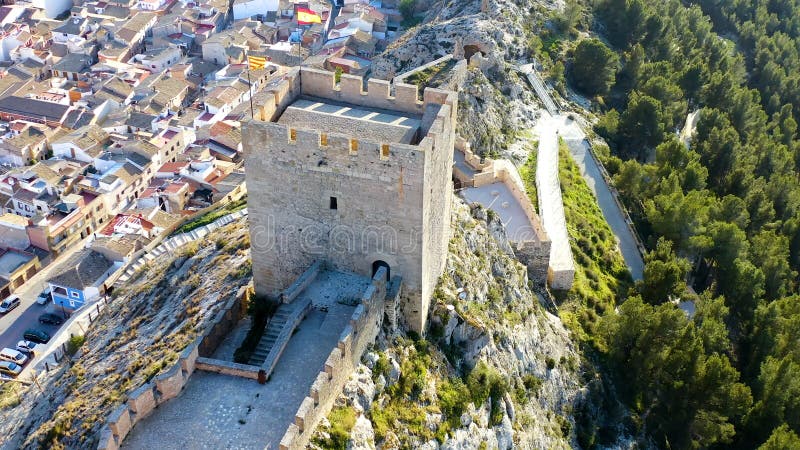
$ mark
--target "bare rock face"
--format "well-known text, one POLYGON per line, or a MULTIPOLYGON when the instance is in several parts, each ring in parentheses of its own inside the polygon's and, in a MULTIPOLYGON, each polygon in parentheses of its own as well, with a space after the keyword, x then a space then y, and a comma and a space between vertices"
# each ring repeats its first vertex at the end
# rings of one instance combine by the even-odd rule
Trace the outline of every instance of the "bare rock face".
POLYGON ((376 386, 372 379, 372 372, 369 368, 362 364, 357 369, 355 374, 348 380, 343 389, 343 395, 346 399, 346 403, 354 408, 358 412, 368 412, 372 404, 376 391, 376 386))
POLYGON ((585 388, 578 373, 580 358, 569 334, 558 318, 544 310, 537 295, 529 289, 526 270, 507 253, 493 236, 503 230, 490 231, 491 225, 488 216, 456 200, 451 217, 452 237, 445 273, 435 291, 430 325, 425 342, 402 337, 380 340, 373 351, 366 354, 361 365, 351 377, 337 403, 351 406, 361 414, 351 433, 351 448, 367 449, 425 448, 430 449, 528 448, 567 449, 576 447, 574 420, 571 415, 585 388), (479 405, 470 400, 456 418, 447 417, 445 385, 467 377, 477 366, 490 368, 509 387, 500 398, 489 398, 479 405), (372 441, 367 426, 364 420, 371 421, 372 441))
POLYGON ((363 415, 359 415, 351 432, 351 438, 346 449, 351 450, 375 450, 374 436, 374 432, 371 421, 363 415))
POLYGON ((541 106, 525 80, 518 74, 517 65, 529 59, 530 51, 529 46, 544 25, 552 9, 563 8, 563 0, 469 0, 447 1, 435 1, 426 8, 428 12, 424 23, 408 31, 373 60, 371 77, 389 79, 447 55, 452 55, 456 61, 462 61, 464 65, 455 64, 448 68, 449 76, 437 76, 431 85, 459 91, 459 134, 471 142, 474 150, 486 154, 510 156, 509 148, 514 142, 514 131, 532 126, 536 117, 536 112, 541 106))

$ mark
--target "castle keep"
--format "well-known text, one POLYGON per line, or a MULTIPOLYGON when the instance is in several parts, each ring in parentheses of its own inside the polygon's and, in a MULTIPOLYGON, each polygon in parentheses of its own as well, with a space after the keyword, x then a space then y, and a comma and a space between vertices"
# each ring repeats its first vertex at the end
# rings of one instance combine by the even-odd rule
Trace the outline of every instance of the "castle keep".
POLYGON ((289 73, 281 83, 271 89, 259 106, 255 119, 244 128, 243 139, 247 182, 254 282, 258 293, 276 297, 317 260, 340 270, 371 276, 381 267, 387 268, 387 277, 398 275, 403 279, 401 310, 409 326, 418 332, 425 328, 431 295, 445 264, 449 238, 449 220, 452 189, 451 174, 457 106, 457 93, 427 87, 420 101, 417 86, 370 79, 365 88, 362 78, 343 74, 338 84, 333 73, 309 68, 298 68, 289 73))

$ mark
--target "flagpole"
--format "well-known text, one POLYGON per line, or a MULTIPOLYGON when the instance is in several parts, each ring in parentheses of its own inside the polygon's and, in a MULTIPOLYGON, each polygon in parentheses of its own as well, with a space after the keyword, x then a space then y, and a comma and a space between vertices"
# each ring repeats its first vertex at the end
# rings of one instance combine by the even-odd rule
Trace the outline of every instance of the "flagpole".
POLYGON ((252 99, 254 92, 254 91, 250 76, 250 62, 249 57, 248 55, 247 64, 247 74, 250 93, 249 94, 249 98, 251 114, 251 120, 254 120, 253 103, 253 99, 252 99))

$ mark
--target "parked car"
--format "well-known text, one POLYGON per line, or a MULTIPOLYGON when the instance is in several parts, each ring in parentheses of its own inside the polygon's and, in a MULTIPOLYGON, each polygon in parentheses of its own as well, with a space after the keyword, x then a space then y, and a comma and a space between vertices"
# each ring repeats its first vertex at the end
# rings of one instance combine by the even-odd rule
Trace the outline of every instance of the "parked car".
POLYGON ((34 342, 26 340, 22 340, 17 343, 16 348, 18 351, 32 355, 39 351, 42 344, 38 344, 34 342))
POLYGON ((56 325, 60 325, 65 321, 62 317, 56 314, 49 313, 45 313, 40 315, 38 321, 42 324, 56 325))
POLYGON ((43 331, 35 329, 29 329, 24 332, 23 337, 26 340, 31 341, 37 343, 46 343, 50 340, 51 336, 47 333, 43 331))
POLYGON ((51 293, 50 288, 46 289, 40 293, 36 300, 36 303, 40 305, 46 305, 51 299, 51 293))
POLYGON ((17 295, 12 295, 3 300, 0 304, 0 314, 5 314, 17 307, 20 303, 20 299, 17 295))
POLYGON ((13 362, 9 361, 0 361, 0 373, 13 376, 17 376, 22 370, 21 366, 13 362))
POLYGON ((19 351, 9 348, 5 348, 0 351, 0 360, 10 361, 16 363, 20 365, 24 365, 27 361, 28 357, 19 351))

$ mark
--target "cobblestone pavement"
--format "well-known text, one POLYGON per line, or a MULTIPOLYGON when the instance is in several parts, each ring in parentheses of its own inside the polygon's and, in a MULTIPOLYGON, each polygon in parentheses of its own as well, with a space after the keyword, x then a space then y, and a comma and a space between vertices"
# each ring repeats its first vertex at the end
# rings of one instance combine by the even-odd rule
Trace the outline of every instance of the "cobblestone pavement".
MULTIPOLYGON (((349 320, 355 308, 335 302, 334 290, 341 289, 339 295, 352 295, 364 286, 364 278, 340 278, 334 273, 324 273, 303 294, 321 298, 317 306, 324 305, 328 310, 313 309, 299 326, 289 343, 267 385, 259 385, 253 380, 197 371, 179 397, 161 406, 148 417, 137 424, 122 445, 122 449, 181 449, 276 449, 303 398, 309 394, 310 387, 349 320)), ((216 354, 224 357, 226 344, 216 354)))

